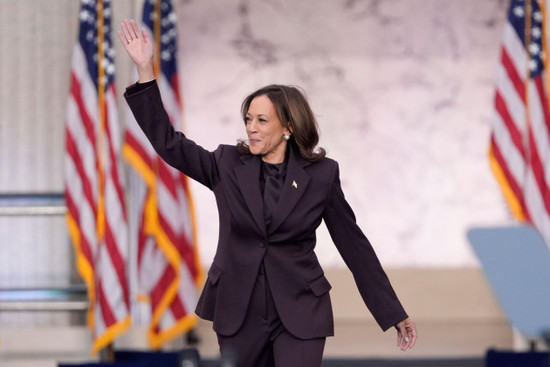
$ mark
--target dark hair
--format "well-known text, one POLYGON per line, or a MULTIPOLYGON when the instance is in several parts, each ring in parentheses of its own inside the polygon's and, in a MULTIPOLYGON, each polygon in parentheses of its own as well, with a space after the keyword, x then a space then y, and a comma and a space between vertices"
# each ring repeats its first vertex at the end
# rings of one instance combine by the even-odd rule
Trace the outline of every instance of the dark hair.
MULTIPOLYGON (((326 153, 323 148, 316 149, 319 139, 318 125, 315 117, 304 95, 297 87, 281 85, 269 85, 254 92, 244 99, 241 108, 242 117, 246 124, 246 115, 253 99, 263 95, 267 96, 273 104, 279 119, 284 127, 292 131, 292 133, 289 143, 296 147, 303 158, 309 161, 315 162, 324 157, 326 153)), ((249 146, 244 141, 239 140, 237 147, 240 154, 250 154, 249 146)))

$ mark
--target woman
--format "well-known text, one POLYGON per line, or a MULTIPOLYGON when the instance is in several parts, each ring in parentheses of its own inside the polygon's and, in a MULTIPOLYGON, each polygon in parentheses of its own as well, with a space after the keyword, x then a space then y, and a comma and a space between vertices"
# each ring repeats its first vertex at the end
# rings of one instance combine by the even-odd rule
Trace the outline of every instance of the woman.
POLYGON ((138 123, 160 156, 171 165, 212 190, 216 197, 219 214, 219 240, 217 250, 196 309, 200 317, 212 321, 222 354, 230 352, 236 357, 238 366, 320 366, 326 337, 333 335, 333 320, 329 291, 331 287, 320 266, 314 253, 316 229, 324 219, 332 239, 353 275, 365 303, 383 330, 395 326, 397 330, 397 345, 405 351, 415 344, 417 334, 414 322, 408 317, 396 296, 369 242, 360 229, 340 187, 338 164, 325 156, 324 150, 315 150, 319 138, 314 116, 303 94, 294 87, 274 85, 260 89, 246 98, 241 107, 249 143, 241 142, 236 146, 220 145, 213 153, 204 149, 174 130, 163 107, 153 71, 153 47, 148 34, 133 21, 124 20, 118 35, 123 45, 137 67, 139 79, 137 83, 126 90, 125 97, 138 123))

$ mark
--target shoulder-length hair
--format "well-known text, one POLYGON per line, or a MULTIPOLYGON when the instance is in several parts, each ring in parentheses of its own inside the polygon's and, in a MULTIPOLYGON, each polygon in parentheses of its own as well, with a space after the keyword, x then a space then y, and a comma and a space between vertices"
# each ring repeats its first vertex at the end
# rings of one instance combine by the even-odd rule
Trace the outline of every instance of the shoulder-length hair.
MULTIPOLYGON (((242 117, 246 124, 246 117, 251 103, 254 98, 264 95, 268 97, 273 104, 278 117, 284 128, 289 129, 292 133, 289 141, 300 153, 303 158, 312 162, 318 161, 326 155, 325 149, 321 148, 316 149, 319 139, 318 125, 315 117, 304 95, 297 87, 281 85, 269 85, 254 92, 245 98, 241 106, 242 117)), ((239 140, 237 146, 238 152, 244 155, 250 154, 250 149, 245 141, 239 140)))

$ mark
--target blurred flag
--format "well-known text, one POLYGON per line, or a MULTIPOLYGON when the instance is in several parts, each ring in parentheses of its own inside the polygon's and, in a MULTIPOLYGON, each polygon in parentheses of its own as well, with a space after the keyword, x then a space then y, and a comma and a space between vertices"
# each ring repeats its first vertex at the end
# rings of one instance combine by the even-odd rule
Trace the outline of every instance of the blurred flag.
POLYGON ((548 50, 546 29, 547 23, 544 1, 530 0, 512 0, 508 13, 508 20, 505 25, 497 81, 495 100, 496 113, 493 122, 490 149, 490 161, 494 173, 514 216, 521 221, 526 221, 539 230, 550 248, 550 118, 548 90, 550 83, 548 72, 548 50))
MULTIPOLYGON (((131 174, 129 188, 132 208, 130 222, 132 243, 137 243, 137 283, 139 299, 150 303, 150 314, 149 343, 154 348, 158 348, 167 341, 190 330, 197 322, 194 312, 198 294, 197 288, 202 285, 202 271, 199 260, 195 232, 194 209, 187 178, 178 171, 167 165, 154 151, 128 110, 124 151, 124 155, 137 174, 131 174)), ((176 16, 170 0, 146 0, 144 4, 143 17, 143 24, 155 42, 155 72, 165 107, 176 129, 181 130, 181 110, 177 68, 177 41, 176 16)))
POLYGON ((94 338, 93 352, 98 351, 109 344, 130 326, 129 293, 125 268, 128 242, 127 235, 127 223, 120 162, 121 138, 117 115, 114 79, 114 51, 111 39, 111 0, 82 0, 79 16, 80 22, 78 40, 73 52, 71 83, 66 120, 65 197, 68 209, 67 222, 70 236, 75 249, 78 270, 87 285, 90 304, 88 319, 94 338))

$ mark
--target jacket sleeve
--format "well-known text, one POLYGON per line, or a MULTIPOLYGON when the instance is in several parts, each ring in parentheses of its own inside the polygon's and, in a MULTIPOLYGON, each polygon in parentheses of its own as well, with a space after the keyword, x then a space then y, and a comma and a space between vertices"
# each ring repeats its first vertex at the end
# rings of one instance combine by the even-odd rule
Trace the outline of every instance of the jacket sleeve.
POLYGON ((214 154, 208 151, 189 139, 181 132, 175 130, 163 105, 159 89, 156 81, 143 84, 137 83, 127 88, 124 96, 137 122, 159 156, 170 165, 182 172, 191 178, 203 184, 213 190, 219 179, 218 171, 214 154))
POLYGON ((380 326, 384 331, 405 319, 407 315, 395 293, 386 274, 383 269, 371 244, 357 224, 355 216, 345 197, 340 184, 338 165, 336 163, 332 173, 332 184, 323 218, 333 241, 346 264, 352 273, 359 291, 366 305, 380 326))

